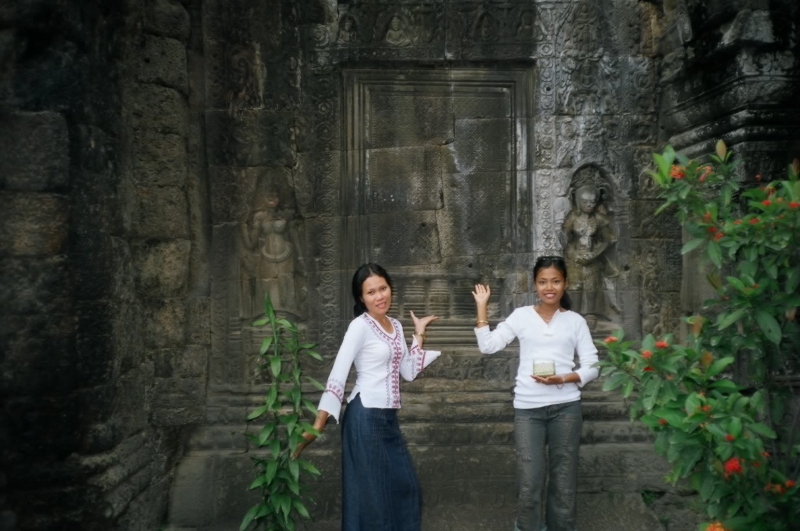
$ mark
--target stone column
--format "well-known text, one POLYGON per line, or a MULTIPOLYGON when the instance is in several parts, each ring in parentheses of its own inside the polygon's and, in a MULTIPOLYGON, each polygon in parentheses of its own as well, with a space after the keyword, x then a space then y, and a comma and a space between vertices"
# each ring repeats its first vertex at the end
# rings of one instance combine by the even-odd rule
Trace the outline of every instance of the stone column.
MULTIPOLYGON (((800 10, 795 2, 781 1, 767 3, 747 0, 732 2, 692 2, 678 0, 664 5, 664 28, 661 46, 663 57, 661 72, 660 140, 693 158, 713 152, 716 141, 722 139, 741 163, 737 169, 737 178, 746 183, 753 183, 756 175, 763 175, 765 180, 784 178, 788 162, 800 154, 795 138, 800 106, 796 88, 799 80, 797 41, 800 10)), ((687 316, 697 310, 699 301, 713 294, 713 289, 705 283, 697 255, 687 255, 684 259, 683 276, 694 279, 691 284, 694 295, 685 290, 682 296, 682 313, 687 316)))

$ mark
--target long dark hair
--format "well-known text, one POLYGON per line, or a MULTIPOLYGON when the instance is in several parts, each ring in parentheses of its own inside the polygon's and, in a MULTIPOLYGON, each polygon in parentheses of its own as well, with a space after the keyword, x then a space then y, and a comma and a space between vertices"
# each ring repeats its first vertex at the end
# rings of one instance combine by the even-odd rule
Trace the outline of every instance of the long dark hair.
MULTIPOLYGON (((542 256, 537 259, 533 269, 533 273, 534 285, 538 274, 542 269, 553 267, 561 272, 566 282, 567 278, 567 268, 564 258, 559 256, 542 256)), ((567 292, 565 291, 560 301, 560 306, 566 310, 571 310, 571 301, 567 292)))
POLYGON ((393 292, 393 287, 391 279, 387 271, 379 265, 374 263, 368 263, 359 267, 354 274, 352 281, 352 292, 355 303, 354 308, 354 317, 358 317, 368 311, 362 299, 362 287, 367 278, 374 276, 382 277, 393 292))

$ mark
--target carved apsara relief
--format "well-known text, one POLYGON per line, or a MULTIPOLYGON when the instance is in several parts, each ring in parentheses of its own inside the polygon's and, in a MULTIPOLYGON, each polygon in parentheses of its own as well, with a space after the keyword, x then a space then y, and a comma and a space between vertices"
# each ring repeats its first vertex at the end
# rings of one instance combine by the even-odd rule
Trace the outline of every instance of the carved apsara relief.
POLYGON ((276 310, 300 318, 305 317, 305 262, 300 237, 301 228, 289 199, 291 192, 288 183, 273 173, 264 172, 259 175, 249 214, 240 223, 240 249, 241 317, 245 319, 256 317, 264 313, 263 305, 265 296, 269 296, 276 310))
POLYGON ((569 292, 574 310, 585 316, 592 331, 601 331, 611 328, 620 311, 616 298, 616 278, 619 273, 614 257, 614 245, 616 241, 613 218, 613 187, 604 170, 593 164, 587 164, 576 169, 572 175, 570 186, 570 195, 572 207, 563 224, 563 240, 570 281, 569 292))

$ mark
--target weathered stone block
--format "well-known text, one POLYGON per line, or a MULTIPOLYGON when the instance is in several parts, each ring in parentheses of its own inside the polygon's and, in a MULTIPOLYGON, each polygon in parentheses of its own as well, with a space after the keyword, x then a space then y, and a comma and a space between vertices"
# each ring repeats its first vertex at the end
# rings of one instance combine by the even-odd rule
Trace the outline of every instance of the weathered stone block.
POLYGON ((68 261, 64 255, 41 258, 15 258, 11 257, 0 259, 0 299, 6 312, 17 314, 56 313, 69 312, 71 305, 72 285, 68 272, 68 261))
MULTIPOLYGON (((195 382, 200 382, 204 383, 207 376, 207 369, 208 351, 207 347, 199 345, 188 345, 185 349, 177 348, 165 348, 152 350, 151 355, 154 365, 154 375, 160 379, 168 379, 172 378, 179 379, 187 378, 195 382)), ((172 386, 170 392, 178 392, 178 384, 172 386)))
POLYGON ((260 43, 254 42, 239 44, 224 42, 207 41, 205 46, 207 65, 205 70, 206 92, 206 104, 208 109, 247 108, 256 108, 262 105, 266 82, 269 78, 265 61, 266 57, 262 52, 260 43))
POLYGON ((57 191, 65 189, 69 181, 69 136, 66 121, 61 114, 50 112, 20 113, 0 116, 0 188, 11 190, 40 191, 57 191))
POLYGON ((2 327, 0 342, 3 346, 2 371, 0 378, 5 392, 22 395, 46 394, 52 396, 67 395, 78 385, 80 376, 74 369, 76 359, 74 342, 75 328, 71 314, 53 312, 47 315, 4 315, 0 323, 2 327))
POLYGON ((148 84, 136 84, 127 86, 126 95, 130 103, 131 123, 135 130, 148 129, 164 133, 171 133, 185 136, 188 128, 188 105, 184 96, 174 89, 148 84))
POLYGON ((474 171, 499 170, 507 170, 512 169, 511 142, 513 131, 512 121, 506 119, 474 120, 456 120, 455 127, 455 140, 447 146, 451 157, 447 161, 448 172, 468 173, 474 171))
POLYGON ((441 261, 441 254, 436 215, 436 211, 420 211, 418 212, 396 212, 370 215, 370 220, 372 228, 372 250, 374 259, 380 263, 390 263, 396 266, 435 263, 441 261))
POLYGON ((161 299, 147 302, 143 309, 143 318, 146 344, 150 347, 162 348, 182 346, 185 342, 186 303, 181 299, 161 299))
POLYGON ((143 31, 149 33, 177 39, 183 42, 187 41, 191 31, 189 14, 178 0, 145 0, 143 31))
POLYGON ((135 531, 147 529, 163 529, 163 516, 166 512, 169 501, 170 483, 170 478, 164 478, 147 487, 145 491, 141 493, 134 499, 129 504, 114 527, 120 531, 135 531))
POLYGON ((146 130, 134 131, 131 144, 132 160, 132 179, 138 185, 163 185, 183 186, 186 181, 188 158, 185 137, 173 134, 164 134, 156 131, 146 130))
POLYGON ((114 322, 116 317, 113 306, 107 302, 83 302, 77 306, 77 328, 75 337, 77 353, 77 365, 75 369, 85 386, 97 386, 110 381, 113 376, 117 342, 114 333, 114 322))
MULTIPOLYGON (((196 380, 201 383, 200 389, 204 390, 208 372, 209 347, 198 345, 188 345, 176 365, 175 372, 178 377, 196 380)), ((204 396, 204 391, 200 393, 204 396)))
MULTIPOLYGON (((11 433, 15 443, 4 449, 9 451, 7 463, 11 463, 15 466, 24 466, 29 471, 35 463, 42 463, 42 455, 47 455, 49 464, 54 461, 66 459, 69 455, 77 450, 80 440, 80 431, 74 428, 80 425, 80 404, 76 401, 65 400, 61 397, 46 396, 44 393, 27 395, 21 393, 9 399, 5 405, 7 412, 14 412, 4 419, 6 430, 11 433)), ((52 474, 54 471, 52 465, 46 472, 52 474)))
POLYGON ((71 244, 83 239, 95 237, 98 233, 119 234, 122 230, 126 211, 120 207, 120 177, 117 172, 117 161, 111 159, 115 154, 103 153, 90 154, 88 149, 83 149, 72 175, 70 190, 71 207, 70 212, 70 222, 71 244), (89 166, 100 166, 98 170, 89 169, 89 166), (79 164, 86 164, 82 169, 79 164), (105 167, 101 166, 105 159, 105 167))
POLYGON ((675 219, 663 214, 656 216, 655 212, 662 204, 657 201, 640 201, 631 201, 629 205, 631 238, 660 239, 681 239, 681 228, 679 223, 675 219))
POLYGON ((264 168, 236 168, 215 166, 209 169, 211 213, 212 224, 217 224, 235 221, 241 223, 245 222, 250 211, 255 194, 259 170, 264 171, 264 168))
POLYGON ((372 193, 372 211, 377 212, 408 210, 434 210, 442 207, 442 159, 440 150, 433 148, 395 148, 389 149, 371 150, 367 152, 367 173, 372 193))
POLYGON ((339 151, 304 153, 299 154, 297 160, 298 164, 294 172, 294 187, 300 214, 307 218, 316 215, 334 215, 339 213, 341 156, 339 151))
POLYGON ((437 212, 437 219, 439 223, 439 235, 444 256, 495 254, 510 250, 509 241, 511 228, 509 190, 511 183, 511 175, 506 173, 473 173, 469 174, 450 174, 443 177, 443 191, 445 208, 437 212), (486 219, 492 219, 494 223, 485 223, 486 219))
POLYGON ((340 235, 340 222, 338 218, 326 217, 317 217, 308 220, 306 224, 307 246, 309 250, 309 257, 315 262, 317 271, 323 270, 328 271, 339 267, 339 260, 342 250, 342 243, 340 235))
POLYGON ((151 36, 144 37, 144 45, 140 52, 139 70, 137 74, 137 80, 143 83, 149 83, 166 86, 177 90, 185 96, 188 92, 188 75, 186 51, 185 44, 172 38, 151 36))
POLYGON ((165 241, 146 240, 133 243, 132 252, 138 288, 141 294, 147 297, 169 297, 181 294, 185 288, 188 280, 189 258, 191 243, 185 240, 165 241))
POLYGON ((130 248, 127 241, 101 233, 81 236, 76 243, 70 258, 72 262, 72 270, 74 281, 76 287, 74 293, 77 300, 89 300, 106 299, 132 292, 134 288, 134 283, 130 248))
POLYGON ((210 111, 206 113, 208 160, 209 165, 234 166, 291 166, 294 156, 289 140, 289 131, 292 125, 292 116, 290 112, 277 112, 261 110, 245 110, 236 112, 220 111, 210 111))
POLYGON ((180 527, 191 528, 207 526, 213 522, 214 510, 217 491, 211 478, 213 478, 218 458, 210 455, 202 456, 186 456, 180 461, 175 474, 175 480, 170 497, 169 520, 171 524, 180 527))
MULTIPOLYGON (((192 404, 184 407, 171 407, 159 405, 154 409, 152 416, 152 421, 155 426, 187 426, 201 423, 205 417, 205 409, 202 403, 191 399, 192 404)), ((202 401, 202 398, 197 399, 202 401)))
POLYGON ((187 302, 187 335, 189 344, 206 345, 210 345, 210 301, 209 297, 190 297, 187 302))
POLYGON ((156 378, 154 382, 153 390, 155 398, 154 405, 159 408, 169 409, 186 408, 193 408, 198 405, 205 412, 204 401, 204 395, 205 381, 199 379, 174 377, 170 378, 156 378))
POLYGON ((240 43, 256 41, 268 43, 271 50, 277 50, 281 43, 281 22, 285 7, 280 0, 268 0, 264 2, 233 2, 225 0, 211 0, 204 4, 203 15, 204 34, 210 39, 227 42, 240 43))
POLYGON ((453 100, 445 94, 430 96, 409 95, 405 93, 377 92, 371 96, 372 106, 370 113, 372 127, 365 136, 366 146, 370 148, 434 145, 442 145, 451 143, 458 131, 454 131, 453 114, 453 100))
POLYGON ((152 364, 145 363, 136 370, 132 370, 120 376, 116 382, 113 417, 122 435, 127 437, 140 431, 147 426, 148 412, 147 391, 153 380, 153 371, 152 364))
POLYGON ((132 187, 130 231, 132 236, 143 238, 186 238, 188 234, 188 210, 185 191, 179 187, 169 186, 132 187))
POLYGON ((13 255, 53 255, 62 253, 65 249, 67 234, 67 223, 69 211, 69 202, 66 197, 48 194, 0 192, 0 212, 3 212, 3 218, 0 224, 0 254, 13 255))

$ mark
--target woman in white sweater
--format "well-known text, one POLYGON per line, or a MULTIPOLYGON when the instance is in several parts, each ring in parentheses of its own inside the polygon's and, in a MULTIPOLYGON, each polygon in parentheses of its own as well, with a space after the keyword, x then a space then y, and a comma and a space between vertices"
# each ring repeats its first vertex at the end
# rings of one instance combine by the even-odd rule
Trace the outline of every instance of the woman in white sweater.
MULTIPOLYGON (((426 367, 440 356, 440 352, 423 350, 426 326, 437 318, 433 316, 418 318, 411 312, 415 328, 411 349, 407 346, 400 321, 387 316, 392 300, 392 284, 388 273, 379 265, 372 263, 361 266, 355 273, 352 283, 355 319, 350 323, 335 361, 318 407, 318 414, 314 426, 321 433, 330 414, 339 422, 347 378, 351 367, 355 363, 357 376, 342 419, 342 468, 343 490, 342 531, 420 531, 420 494, 417 478, 397 420, 397 410, 401 407, 399 376, 410 382, 426 367)), ((297 453, 314 440, 314 435, 306 433, 297 453)))
POLYGON ((576 498, 578 458, 582 423, 580 388, 598 376, 597 352, 585 319, 571 310, 567 293, 567 271, 562 257, 548 256, 539 258, 534 267, 534 281, 539 301, 537 305, 517 308, 491 332, 488 323, 487 305, 491 294, 488 286, 477 285, 473 293, 477 309, 476 335, 481 353, 491 354, 503 349, 517 337, 520 344, 520 360, 514 392, 515 424, 515 444, 517 459, 518 508, 515 531, 575 531, 576 498), (542 491, 548 472, 549 478, 545 521, 542 514, 542 491), (575 368, 574 353, 579 357, 581 367, 575 368), (549 465, 545 457, 545 446, 549 446, 549 465))

